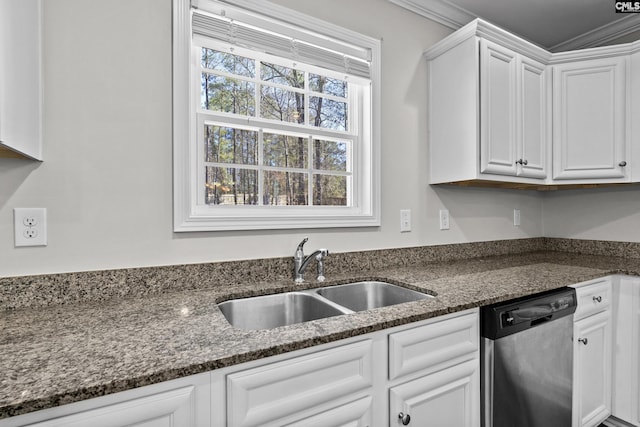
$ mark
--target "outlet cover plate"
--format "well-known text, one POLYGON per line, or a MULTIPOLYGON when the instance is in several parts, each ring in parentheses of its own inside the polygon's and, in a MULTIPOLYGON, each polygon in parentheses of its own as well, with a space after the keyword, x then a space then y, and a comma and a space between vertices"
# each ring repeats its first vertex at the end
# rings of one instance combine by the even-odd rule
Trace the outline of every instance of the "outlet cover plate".
POLYGON ((46 208, 14 208, 14 243, 16 247, 33 246, 47 246, 47 215, 46 208))

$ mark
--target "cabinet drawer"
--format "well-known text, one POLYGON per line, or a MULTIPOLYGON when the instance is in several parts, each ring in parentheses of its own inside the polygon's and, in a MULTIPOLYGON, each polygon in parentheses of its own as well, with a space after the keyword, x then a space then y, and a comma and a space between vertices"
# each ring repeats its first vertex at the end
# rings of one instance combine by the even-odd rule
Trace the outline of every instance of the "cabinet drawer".
POLYGON ((227 377, 228 426, 265 426, 271 421, 283 418, 349 395, 372 385, 372 368, 373 346, 371 339, 356 343, 232 374, 227 377))
POLYGON ((607 278, 601 280, 575 285, 577 297, 577 308, 574 317, 576 321, 597 313, 601 312, 609 308, 611 304, 612 290, 611 280, 607 278))
POLYGON ((468 314, 400 332, 391 334, 389 338, 389 379, 393 379, 419 371, 423 373, 445 368, 476 357, 479 346, 478 310, 468 314))
POLYGON ((28 425, 27 427, 84 427, 88 426, 99 427, 105 427, 162 425, 171 427, 192 426, 192 421, 195 417, 193 411, 195 399, 195 388, 191 386, 160 393, 89 410, 28 425))

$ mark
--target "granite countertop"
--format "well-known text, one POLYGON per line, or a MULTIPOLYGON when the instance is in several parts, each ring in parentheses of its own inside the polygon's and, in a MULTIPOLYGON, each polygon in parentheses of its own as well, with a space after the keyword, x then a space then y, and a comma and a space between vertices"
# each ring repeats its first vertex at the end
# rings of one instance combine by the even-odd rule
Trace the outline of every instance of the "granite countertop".
MULTIPOLYGON (((0 363, 3 373, 0 379, 0 419, 232 365, 470 308, 519 297, 616 273, 640 275, 640 259, 575 254, 543 251, 523 254, 488 257, 366 271, 358 274, 328 275, 330 279, 324 285, 342 283, 356 279, 381 279, 434 294, 435 298, 262 331, 248 331, 231 328, 217 307, 217 303, 231 298, 301 289, 290 280, 271 281, 246 285, 229 285, 146 296, 138 298, 116 298, 104 301, 4 310, 0 319, 0 363)), ((302 285, 307 288, 319 287, 312 281, 302 285)))

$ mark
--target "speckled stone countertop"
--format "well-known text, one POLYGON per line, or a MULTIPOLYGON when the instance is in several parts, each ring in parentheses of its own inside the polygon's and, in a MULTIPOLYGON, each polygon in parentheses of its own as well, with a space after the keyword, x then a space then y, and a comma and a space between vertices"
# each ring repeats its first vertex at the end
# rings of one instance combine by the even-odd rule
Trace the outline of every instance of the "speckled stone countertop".
MULTIPOLYGON (((235 297, 273 293, 301 288, 287 278, 245 284, 231 283, 179 290, 172 289, 138 296, 95 298, 63 304, 48 304, 8 308, 1 311, 0 324, 0 419, 211 370, 449 313, 548 290, 611 274, 640 274, 640 258, 584 254, 565 246, 565 252, 543 250, 466 259, 452 259, 381 268, 328 274, 329 280, 322 285, 343 283, 355 279, 381 279, 433 294, 436 298, 261 331, 248 331, 231 328, 217 307, 217 303, 235 297)), ((535 242, 536 249, 559 242, 535 242)), ((312 279, 303 288, 319 287, 312 279)))

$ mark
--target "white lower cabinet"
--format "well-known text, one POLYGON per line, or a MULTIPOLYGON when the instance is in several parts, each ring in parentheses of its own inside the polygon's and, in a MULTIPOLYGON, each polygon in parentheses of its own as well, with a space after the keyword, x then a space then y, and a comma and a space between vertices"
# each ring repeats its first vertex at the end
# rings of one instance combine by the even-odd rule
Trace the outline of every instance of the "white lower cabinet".
POLYGON ((574 316, 573 373, 573 406, 572 427, 595 427, 608 418, 611 413, 612 357, 611 278, 607 278, 576 285, 578 307, 574 316))
POLYGON ((391 388, 390 393, 390 420, 389 425, 415 425, 423 427, 476 427, 480 425, 479 406, 479 370, 477 361, 472 360, 391 388))
POLYGON ((229 367, 193 376, 1 420, 0 427, 86 427, 235 427, 239 426, 338 427, 385 427, 403 425, 397 414, 402 412, 412 419, 411 425, 446 427, 480 427, 480 413, 478 308, 447 315, 229 367))
POLYGON ((609 421, 612 425, 629 426, 627 425, 640 426, 640 278, 628 276, 615 276, 613 294, 613 325, 615 341, 613 359, 613 375, 612 414, 615 418, 609 421))
POLYGON ((574 326, 574 391, 576 395, 573 426, 588 427, 597 426, 611 414, 611 312, 607 310, 577 322, 574 326))
POLYGON ((480 423, 479 344, 479 325, 476 313, 455 317, 448 320, 389 334, 389 378, 391 382, 389 392, 389 426, 410 425, 425 427, 478 427, 480 423))
POLYGON ((225 388, 227 415, 224 425, 231 427, 265 426, 379 427, 390 426, 384 420, 390 419, 392 427, 413 420, 411 425, 447 427, 478 427, 480 422, 479 403, 479 340, 478 309, 467 311, 370 334, 348 340, 346 344, 337 347, 333 344, 323 346, 308 354, 244 370, 226 375, 225 388))
POLYGON ((0 420, 0 427, 88 427, 205 427, 211 424, 208 406, 210 399, 210 376, 205 373, 127 391, 35 412, 20 416, 0 420))
POLYGON ((194 387, 186 387, 108 406, 89 410, 75 414, 31 424, 32 427, 84 427, 90 425, 94 427, 110 427, 114 426, 131 427, 173 427, 196 426, 192 407, 194 391, 194 387))

